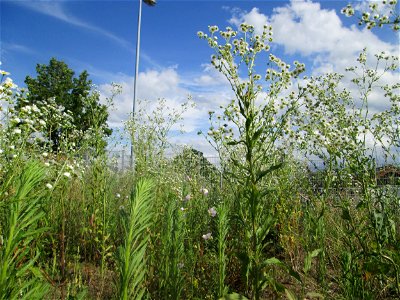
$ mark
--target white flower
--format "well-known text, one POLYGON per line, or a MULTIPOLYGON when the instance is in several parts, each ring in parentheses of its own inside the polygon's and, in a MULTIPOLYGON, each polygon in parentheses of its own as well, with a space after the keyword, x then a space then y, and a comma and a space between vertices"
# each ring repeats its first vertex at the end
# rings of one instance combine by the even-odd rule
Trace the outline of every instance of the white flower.
POLYGON ((210 231, 209 233, 202 235, 202 237, 205 241, 206 240, 212 239, 212 234, 210 231))
POLYGON ((212 207, 208 209, 208 212, 211 217, 215 217, 217 214, 217 212, 215 208, 213 207, 212 207))
POLYGON ((203 195, 207 196, 209 192, 208 189, 204 188, 201 188, 200 191, 200 193, 205 194, 203 195))
POLYGON ((46 186, 48 189, 52 189, 54 187, 49 183, 47 183, 46 186))
POLYGON ((48 157, 48 153, 47 152, 43 152, 42 155, 44 157, 48 157))
POLYGON ((50 163, 49 162, 45 162, 44 165, 48 167, 50 166, 50 163))
POLYGON ((121 196, 118 192, 116 195, 117 198, 120 198, 121 196))
POLYGON ((20 123, 21 121, 21 119, 17 117, 14 117, 11 121, 15 123, 20 123))
POLYGON ((21 129, 17 128, 16 127, 13 131, 14 134, 21 134, 21 129))
POLYGON ((30 112, 31 110, 31 106, 28 105, 21 108, 21 110, 25 112, 30 112))
POLYGON ((180 208, 181 211, 185 211, 186 209, 183 207, 180 208))
POLYGON ((3 85, 7 88, 9 88, 13 89, 17 87, 18 86, 14 84, 11 78, 7 77, 4 81, 3 85))
POLYGON ((63 175, 68 178, 71 178, 71 176, 70 172, 64 172, 63 175))

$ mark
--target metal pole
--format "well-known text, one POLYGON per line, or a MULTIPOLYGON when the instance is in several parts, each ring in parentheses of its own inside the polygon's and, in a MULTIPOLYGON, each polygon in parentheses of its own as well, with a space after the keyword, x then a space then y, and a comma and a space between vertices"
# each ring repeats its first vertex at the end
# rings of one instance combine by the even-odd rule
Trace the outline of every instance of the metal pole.
MULTIPOLYGON (((137 84, 138 80, 139 62, 140 41, 141 23, 142 4, 142 0, 139 0, 138 24, 137 34, 136 53, 135 73, 134 82, 134 94, 133 98, 132 115, 132 119, 134 122, 135 114, 135 108, 137 96, 137 84)), ((133 167, 133 159, 134 152, 133 139, 131 139, 131 161, 130 159, 131 170, 133 167)))

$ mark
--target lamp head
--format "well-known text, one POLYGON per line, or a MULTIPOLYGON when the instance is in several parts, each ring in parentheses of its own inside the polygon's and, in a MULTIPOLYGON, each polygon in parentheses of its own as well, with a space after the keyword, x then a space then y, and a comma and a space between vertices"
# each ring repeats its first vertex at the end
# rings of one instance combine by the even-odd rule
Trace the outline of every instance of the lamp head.
POLYGON ((155 6, 156 4, 156 0, 143 0, 147 5, 151 6, 155 6))

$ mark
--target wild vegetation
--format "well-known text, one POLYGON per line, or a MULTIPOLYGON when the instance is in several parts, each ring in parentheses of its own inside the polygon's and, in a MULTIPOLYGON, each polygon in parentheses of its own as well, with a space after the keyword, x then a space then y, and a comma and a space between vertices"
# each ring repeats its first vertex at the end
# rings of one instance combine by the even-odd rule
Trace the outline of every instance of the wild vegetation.
MULTIPOLYGON (((88 127, 75 124, 73 115, 55 94, 39 99, 19 91, 5 70, 1 73, 2 121, 0 135, 0 299, 352 299, 394 299, 400 297, 400 181, 399 177, 400 123, 400 83, 381 85, 384 74, 398 74, 398 57, 379 52, 373 62, 367 60, 367 49, 361 52, 354 66, 348 68, 346 76, 336 73, 298 80, 306 67, 298 61, 290 65, 269 52, 273 29, 267 25, 259 36, 252 26, 243 24, 238 31, 210 26, 208 33, 197 33, 213 50, 212 64, 230 83, 235 98, 230 104, 210 112, 210 130, 204 134, 220 156, 220 167, 213 166, 197 150, 187 149, 168 159, 168 132, 179 121, 190 102, 166 116, 160 108, 148 115, 142 110, 127 122, 126 129, 134 145, 134 165, 128 170, 117 172, 111 168, 104 150, 106 109, 97 105, 97 94, 88 90, 78 98, 82 106, 99 108, 85 111, 88 127), (385 111, 375 112, 369 106, 373 93, 381 94, 386 106, 385 111), (259 64, 268 57, 267 70, 260 71, 259 64), (390 171, 383 173, 377 168, 389 165, 390 171), (389 181, 383 181, 379 174, 384 174, 389 181), (324 166, 313 166, 315 160, 324 166), (52 138, 57 130, 57 142, 52 138), (347 80, 347 89, 342 83, 347 80)), ((399 19, 389 18, 385 24, 396 25, 399 19)), ((351 15, 352 9, 349 5, 344 12, 351 15)), ((119 91, 117 86, 109 102, 119 91)))

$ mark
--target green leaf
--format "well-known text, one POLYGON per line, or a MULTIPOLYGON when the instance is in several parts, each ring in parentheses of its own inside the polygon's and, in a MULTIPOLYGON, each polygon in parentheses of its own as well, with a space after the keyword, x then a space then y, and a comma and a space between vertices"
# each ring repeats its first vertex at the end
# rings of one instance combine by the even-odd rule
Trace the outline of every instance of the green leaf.
POLYGON ((302 282, 301 278, 299 273, 295 271, 295 270, 278 259, 274 257, 266 260, 265 260, 263 265, 276 265, 286 269, 291 276, 296 279, 300 282, 302 282))
POLYGON ((245 170, 245 166, 244 166, 237 160, 232 158, 231 160, 233 164, 239 168, 239 169, 244 170, 245 170))
POLYGON ((284 285, 280 283, 275 280, 274 279, 273 284, 274 288, 277 292, 282 293, 284 292, 286 288, 285 287, 284 285))
POLYGON ((144 294, 145 290, 143 286, 143 282, 146 272, 146 259, 145 254, 149 237, 146 231, 147 228, 151 227, 153 214, 152 204, 154 187, 151 181, 147 180, 142 180, 137 184, 136 191, 131 197, 130 202, 129 215, 125 216, 124 220, 125 228, 124 245, 118 249, 118 265, 120 277, 119 280, 119 289, 120 299, 139 299, 144 294))
POLYGON ((278 259, 274 257, 273 257, 271 258, 270 258, 264 261, 264 264, 267 265, 274 265, 285 266, 283 262, 282 262, 278 259))
POLYGON ((295 295, 291 290, 285 289, 285 293, 288 299, 291 300, 296 300, 298 299, 295 295))
POLYGON ((241 115, 243 115, 244 117, 245 114, 241 101, 238 101, 238 103, 241 115))
POLYGON ((311 298, 311 299, 314 298, 324 299, 324 296, 322 294, 315 292, 308 292, 306 295, 306 297, 311 298))
POLYGON ((225 295, 224 297, 219 298, 219 300, 247 300, 249 299, 244 296, 236 293, 232 293, 232 294, 225 295))
POLYGON ((316 257, 322 250, 323 249, 316 249, 311 252, 308 253, 305 259, 304 268, 304 273, 307 273, 311 268, 311 264, 312 258, 316 257))
POLYGON ((263 241, 273 227, 275 223, 275 217, 274 217, 271 215, 269 215, 263 222, 259 228, 258 228, 256 233, 257 235, 257 239, 261 241, 263 241))
POLYGON ((283 163, 279 163, 279 164, 271 166, 271 167, 265 170, 262 170, 257 173, 256 181, 258 182, 260 180, 266 175, 282 167, 283 165, 283 163))
POLYGON ((366 207, 366 202, 363 200, 359 201, 359 202, 356 207, 356 209, 358 209, 366 207))
POLYGON ((342 208, 342 219, 346 220, 350 222, 351 222, 351 217, 349 209, 347 207, 343 207, 345 208, 342 208))
POLYGON ((232 146, 239 145, 237 144, 243 143, 245 143, 241 140, 237 141, 231 141, 227 143, 227 145, 232 146))
POLYGON ((263 128, 261 128, 257 130, 254 134, 252 138, 253 141, 257 141, 261 134, 262 134, 263 130, 263 128))

